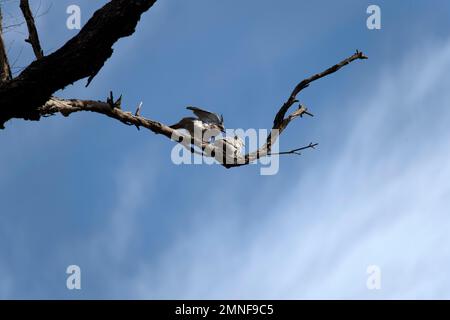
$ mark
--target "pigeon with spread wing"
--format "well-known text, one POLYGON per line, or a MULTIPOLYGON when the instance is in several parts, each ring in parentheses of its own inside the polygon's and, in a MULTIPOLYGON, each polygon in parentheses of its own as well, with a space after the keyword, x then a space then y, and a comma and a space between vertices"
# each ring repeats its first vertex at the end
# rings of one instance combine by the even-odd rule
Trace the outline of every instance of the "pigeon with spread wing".
POLYGON ((169 127, 173 129, 186 129, 193 138, 196 132, 202 135, 202 141, 208 142, 216 136, 225 131, 223 123, 223 116, 215 113, 192 106, 188 106, 187 109, 192 111, 198 118, 190 117, 186 117, 182 119, 177 123, 169 127))

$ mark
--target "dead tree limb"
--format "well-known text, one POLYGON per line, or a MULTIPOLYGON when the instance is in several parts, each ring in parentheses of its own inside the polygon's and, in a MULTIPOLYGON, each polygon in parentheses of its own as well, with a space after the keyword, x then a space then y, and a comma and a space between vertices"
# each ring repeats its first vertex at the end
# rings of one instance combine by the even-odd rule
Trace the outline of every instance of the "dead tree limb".
POLYGON ((300 103, 297 109, 287 116, 286 115, 287 111, 295 104, 298 103, 297 97, 299 93, 313 82, 334 73, 355 60, 364 60, 368 58, 362 52, 356 51, 356 53, 320 73, 314 75, 301 81, 294 89, 286 102, 284 103, 275 116, 272 131, 267 138, 265 145, 255 151, 244 156, 244 160, 228 166, 229 167, 245 165, 250 163, 260 158, 271 154, 271 148, 273 143, 277 140, 279 136, 293 120, 304 115, 312 116, 306 107, 301 104, 300 103))
POLYGON ((5 121, 15 118, 29 120, 36 120, 59 113, 67 117, 76 112, 86 111, 105 115, 127 125, 145 128, 157 134, 161 134, 181 144, 193 153, 214 158, 226 168, 230 168, 249 164, 265 156, 285 154, 298 154, 302 150, 313 148, 317 145, 312 143, 307 146, 283 152, 272 153, 272 146, 279 136, 293 120, 304 115, 313 116, 304 105, 299 104, 297 108, 287 115, 288 111, 298 102, 297 97, 299 93, 313 82, 329 75, 358 59, 368 59, 365 55, 359 51, 335 65, 300 82, 294 89, 286 101, 280 108, 274 118, 272 129, 264 145, 257 150, 243 155, 236 153, 229 162, 222 149, 213 144, 183 134, 160 122, 143 117, 140 112, 142 103, 135 112, 124 111, 121 105, 121 97, 115 101, 112 94, 104 101, 69 99, 62 99, 52 96, 55 92, 76 81, 88 77, 88 85, 113 53, 112 45, 119 39, 133 34, 142 14, 153 6, 156 0, 112 0, 95 12, 79 33, 59 49, 47 56, 43 55, 33 17, 27 0, 20 0, 20 6, 26 20, 29 32, 29 41, 35 53, 37 60, 30 64, 17 78, 11 79, 6 53, 2 59, 0 45, 0 62, 6 82, 0 82, 0 128, 4 128, 5 121))
POLYGON ((31 45, 37 60, 38 59, 42 59, 44 55, 41 46, 40 42, 39 37, 32 12, 30 8, 28 0, 20 0, 20 8, 25 19, 29 33, 29 37, 25 41, 31 45))
POLYGON ((0 5, 0 83, 2 83, 11 80, 12 77, 11 70, 8 59, 5 44, 3 38, 3 20, 1 4, 0 5))
POLYGON ((276 121, 266 142, 262 147, 255 151, 244 155, 240 155, 235 157, 232 162, 226 160, 222 157, 219 149, 213 145, 199 140, 193 139, 193 141, 188 137, 160 122, 142 117, 139 112, 124 111, 120 103, 120 98, 116 101, 110 96, 106 102, 89 100, 67 99, 61 99, 53 97, 46 102, 39 110, 40 116, 49 116, 59 113, 67 117, 76 112, 87 111, 102 114, 119 121, 127 125, 145 128, 157 134, 161 134, 172 140, 179 142, 184 141, 183 144, 187 149, 194 153, 213 157, 226 168, 230 168, 249 164, 254 161, 262 157, 266 156, 286 154, 298 154, 299 151, 312 148, 318 145, 311 143, 307 146, 284 152, 272 153, 270 147, 293 119, 306 115, 313 116, 302 104, 290 114, 286 116, 288 110, 287 105, 290 107, 297 103, 296 97, 301 90, 307 87, 309 83, 326 76, 337 71, 344 66, 357 59, 368 59, 360 52, 358 52, 332 67, 301 82, 296 87, 286 103, 281 108, 275 117, 276 121), (193 147, 194 146, 203 151, 199 154, 193 147))
POLYGON ((285 119, 285 115, 288 110, 297 102, 296 98, 299 93, 304 89, 308 87, 312 82, 329 75, 337 71, 355 60, 360 59, 368 59, 365 55, 357 50, 356 53, 333 66, 320 73, 318 73, 300 82, 294 89, 286 102, 285 102, 276 115, 274 121, 274 128, 278 128, 282 126, 282 124, 285 119))

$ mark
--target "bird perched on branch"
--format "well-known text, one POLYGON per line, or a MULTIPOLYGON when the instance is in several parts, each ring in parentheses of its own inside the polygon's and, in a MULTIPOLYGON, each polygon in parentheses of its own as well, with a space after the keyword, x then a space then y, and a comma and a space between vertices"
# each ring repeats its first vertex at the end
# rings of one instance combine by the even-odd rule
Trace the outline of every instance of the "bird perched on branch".
POLYGON ((187 117, 183 118, 177 123, 169 127, 173 129, 186 129, 193 138, 196 133, 202 135, 201 140, 205 142, 209 142, 212 138, 213 139, 222 132, 225 133, 225 129, 223 123, 223 116, 192 106, 189 106, 185 109, 191 110, 198 118, 191 117, 187 117))

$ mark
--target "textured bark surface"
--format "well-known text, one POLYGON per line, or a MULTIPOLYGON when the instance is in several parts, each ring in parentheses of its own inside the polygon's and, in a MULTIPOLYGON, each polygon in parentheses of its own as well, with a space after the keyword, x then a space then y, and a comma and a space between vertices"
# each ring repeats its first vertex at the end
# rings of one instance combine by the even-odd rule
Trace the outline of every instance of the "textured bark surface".
POLYGON ((35 55, 37 59, 39 59, 43 57, 43 51, 41 47, 37 30, 35 24, 34 18, 31 10, 29 4, 28 0, 21 0, 20 3, 20 8, 22 12, 26 22, 29 34, 29 37, 25 41, 31 44, 32 47, 35 55))
POLYGON ((76 112, 85 111, 99 113, 120 121, 127 125, 145 128, 157 134, 163 135, 177 142, 182 143, 189 151, 208 157, 213 157, 226 168, 238 167, 249 164, 264 156, 286 154, 298 154, 299 151, 315 147, 317 144, 310 143, 309 145, 286 152, 272 153, 271 146, 278 139, 281 134, 293 120, 304 115, 312 116, 308 109, 301 104, 296 109, 286 116, 286 112, 298 102, 297 95, 312 82, 327 76, 356 60, 364 60, 368 58, 361 52, 357 51, 356 53, 335 65, 300 82, 294 89, 288 99, 282 106, 277 113, 274 120, 274 124, 265 144, 257 150, 248 153, 244 155, 238 155, 233 157, 232 161, 227 160, 217 147, 212 144, 180 134, 178 131, 160 122, 142 117, 140 114, 142 103, 138 106, 134 114, 129 111, 123 111, 120 101, 120 97, 115 103, 112 94, 107 100, 107 102, 88 100, 70 99, 61 99, 53 97, 38 109, 40 116, 48 116, 59 113, 67 117, 76 112), (198 147, 199 152, 193 147, 198 147))
POLYGON ((40 113, 38 108, 45 104, 53 93, 81 79, 89 77, 88 82, 92 80, 103 66, 105 62, 113 53, 112 47, 116 41, 123 37, 133 34, 142 14, 154 4, 157 0, 112 0, 96 12, 79 33, 58 50, 51 54, 31 63, 17 78, 0 84, 0 128, 2 128, 5 122, 13 118, 19 118, 27 120, 40 120, 40 113))
POLYGON ((122 110, 121 99, 114 101, 112 92, 105 102, 101 101, 73 99, 62 99, 52 96, 55 92, 76 81, 88 77, 88 85, 103 66, 105 62, 113 53, 112 47, 117 40, 133 34, 142 14, 152 6, 157 0, 112 0, 96 12, 79 33, 58 50, 47 56, 43 55, 33 16, 27 0, 21 0, 20 4, 30 36, 26 41, 31 44, 37 60, 30 64, 18 77, 11 79, 7 57, 0 32, 0 125, 1 129, 9 119, 18 118, 28 120, 36 120, 59 113, 66 117, 73 113, 83 111, 98 113, 139 129, 144 128, 178 142, 192 152, 207 157, 213 157, 226 168, 236 167, 249 164, 265 156, 285 154, 298 154, 301 150, 313 148, 318 144, 312 144, 285 152, 272 153, 272 145, 293 120, 305 115, 314 116, 297 99, 298 94, 313 82, 334 73, 354 61, 367 59, 366 55, 359 51, 322 72, 313 75, 297 84, 286 101, 279 109, 274 118, 272 130, 263 146, 256 150, 245 154, 235 153, 230 160, 223 150, 211 143, 185 135, 160 122, 146 118, 140 115, 142 102, 134 113, 122 110), (298 105, 294 110, 288 113, 297 103, 298 105))
POLYGON ((0 83, 7 81, 11 79, 11 72, 9 64, 5 46, 3 39, 3 18, 1 8, 0 9, 0 83))

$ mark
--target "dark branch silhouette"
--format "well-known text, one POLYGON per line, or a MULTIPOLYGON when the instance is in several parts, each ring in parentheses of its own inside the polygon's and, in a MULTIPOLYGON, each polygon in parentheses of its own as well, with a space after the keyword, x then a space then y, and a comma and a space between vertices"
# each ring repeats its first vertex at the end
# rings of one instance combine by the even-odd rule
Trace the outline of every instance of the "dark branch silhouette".
POLYGON ((37 30, 35 24, 34 18, 31 10, 29 4, 28 0, 20 0, 20 8, 22 12, 26 22, 29 34, 29 38, 25 40, 26 42, 30 43, 33 49, 35 55, 37 59, 39 59, 43 57, 43 51, 41 47, 37 30))
POLYGON ((88 77, 88 83, 93 79, 113 52, 112 46, 119 39, 133 34, 142 14, 154 4, 157 0, 112 0, 96 12, 76 36, 71 39, 55 52, 33 62, 15 78, 0 85, 0 129, 9 120, 15 118, 29 120, 40 120, 39 108, 49 100, 53 93, 81 79, 88 77))
POLYGON ((359 51, 322 72, 305 79, 298 83, 288 98, 275 115, 271 132, 268 136, 265 144, 257 150, 244 155, 236 154, 231 162, 226 159, 220 149, 212 143, 183 134, 161 122, 146 118, 141 115, 142 102, 133 112, 125 111, 121 104, 121 97, 115 101, 112 92, 106 101, 71 99, 63 99, 53 96, 55 92, 76 81, 88 77, 88 86, 113 52, 112 46, 119 39, 133 34, 136 26, 142 14, 153 6, 156 0, 112 0, 96 12, 79 33, 54 53, 44 57, 32 14, 27 0, 21 0, 21 8, 27 23, 29 33, 29 40, 37 59, 33 62, 17 77, 5 76, 5 71, 9 66, 6 55, 2 58, 3 42, 0 38, 0 63, 3 71, 0 83, 0 128, 4 128, 4 124, 11 119, 38 120, 42 117, 48 117, 59 113, 66 117, 74 113, 83 111, 98 113, 117 120, 126 125, 145 128, 180 143, 190 151, 203 156, 213 157, 226 168, 236 167, 249 164, 265 156, 288 154, 300 154, 300 151, 316 147, 318 143, 311 143, 306 146, 283 152, 272 153, 272 145, 292 121, 304 115, 313 116, 304 105, 299 104, 297 108, 288 115, 288 111, 296 104, 299 93, 313 82, 336 72, 353 61, 367 59, 366 55, 359 51))
POLYGON ((0 83, 2 83, 11 79, 12 78, 11 69, 9 63, 5 46, 3 39, 3 19, 1 5, 0 8, 0 83))

